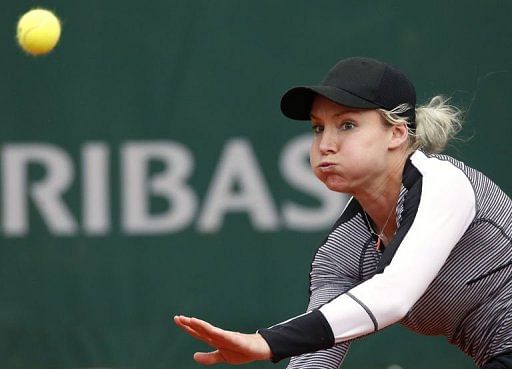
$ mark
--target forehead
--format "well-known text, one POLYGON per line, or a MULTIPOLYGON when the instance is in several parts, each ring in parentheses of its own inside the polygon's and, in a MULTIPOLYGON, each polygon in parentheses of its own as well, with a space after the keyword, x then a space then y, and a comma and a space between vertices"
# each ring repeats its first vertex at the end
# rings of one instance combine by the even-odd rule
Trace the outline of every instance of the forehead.
POLYGON ((311 119, 319 118, 324 117, 335 118, 347 114, 363 114, 369 112, 374 111, 374 109, 365 109, 349 107, 336 103, 322 96, 318 95, 314 98, 311 108, 310 115, 311 119))

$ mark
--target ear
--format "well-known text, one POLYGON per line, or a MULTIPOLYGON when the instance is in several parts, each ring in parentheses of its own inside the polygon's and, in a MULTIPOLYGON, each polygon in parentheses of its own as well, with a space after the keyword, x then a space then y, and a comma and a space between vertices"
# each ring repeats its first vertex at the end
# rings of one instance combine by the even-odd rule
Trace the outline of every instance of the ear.
POLYGON ((389 149, 395 149, 400 147, 405 143, 407 142, 408 138, 408 132, 407 125, 405 124, 399 124, 397 125, 393 125, 391 128, 392 134, 391 139, 388 145, 389 149))

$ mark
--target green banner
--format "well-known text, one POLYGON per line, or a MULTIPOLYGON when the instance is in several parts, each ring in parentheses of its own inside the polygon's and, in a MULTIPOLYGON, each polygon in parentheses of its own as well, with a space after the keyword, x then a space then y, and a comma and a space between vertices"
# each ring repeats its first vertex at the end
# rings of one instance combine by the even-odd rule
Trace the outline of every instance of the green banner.
MULTIPOLYGON (((7 0, 0 13, 1 118, 0 169, 0 368, 8 369, 136 368, 198 368, 192 359, 193 351, 207 349, 171 324, 173 314, 193 314, 229 329, 250 332, 303 312, 307 304, 309 264, 318 245, 343 208, 346 196, 330 192, 312 176, 308 162, 310 125, 285 119, 279 111, 281 93, 293 85, 316 83, 338 59, 357 55, 374 57, 398 66, 415 82, 420 103, 437 94, 446 94, 466 111, 466 127, 448 152, 487 174, 511 194, 512 178, 509 171, 511 127, 507 113, 512 100, 511 1, 400 2, 322 1, 147 1, 49 0, 43 3, 7 0), (61 41, 48 56, 30 57, 16 45, 16 23, 21 15, 37 5, 53 10, 62 21, 61 41)), ((473 367, 470 360, 441 338, 421 337, 396 326, 355 342, 343 367, 349 369, 419 369, 435 367, 458 369, 473 367)), ((247 368, 285 368, 285 364, 256 363, 247 368)))

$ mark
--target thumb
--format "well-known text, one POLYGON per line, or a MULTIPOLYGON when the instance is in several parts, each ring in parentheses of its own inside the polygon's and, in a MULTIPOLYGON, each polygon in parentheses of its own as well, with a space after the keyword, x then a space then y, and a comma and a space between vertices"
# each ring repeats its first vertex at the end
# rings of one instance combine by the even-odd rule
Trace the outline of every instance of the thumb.
POLYGON ((225 362, 225 360, 218 350, 210 352, 196 352, 193 357, 196 362, 203 365, 211 365, 225 362))

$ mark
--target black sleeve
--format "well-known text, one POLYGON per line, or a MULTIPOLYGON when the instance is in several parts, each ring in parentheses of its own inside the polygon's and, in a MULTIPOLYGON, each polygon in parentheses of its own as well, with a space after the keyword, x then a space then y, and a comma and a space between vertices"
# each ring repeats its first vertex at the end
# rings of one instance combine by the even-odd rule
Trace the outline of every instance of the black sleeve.
POLYGON ((272 352, 272 362, 276 363, 281 360, 290 357, 330 348, 334 346, 335 342, 333 333, 327 321, 323 315, 319 310, 314 310, 310 312, 269 328, 257 330, 267 342, 272 352))

